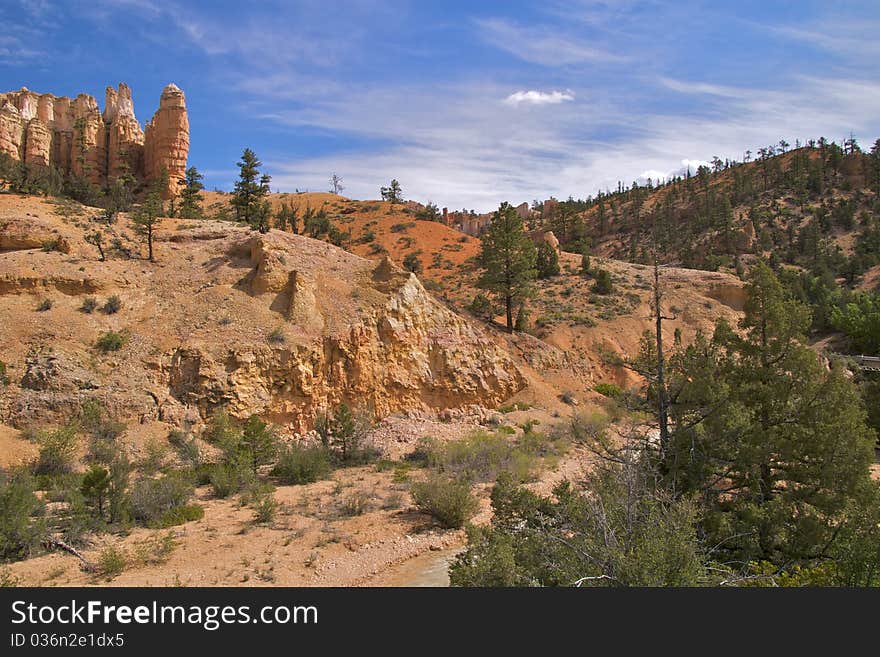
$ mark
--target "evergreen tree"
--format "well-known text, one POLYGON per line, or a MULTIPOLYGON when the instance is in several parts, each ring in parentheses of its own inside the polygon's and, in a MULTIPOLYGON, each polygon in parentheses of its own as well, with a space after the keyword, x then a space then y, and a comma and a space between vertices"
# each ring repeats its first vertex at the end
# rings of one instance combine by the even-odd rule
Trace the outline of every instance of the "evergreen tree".
POLYGON ((831 322, 834 327, 846 333, 856 351, 873 356, 880 355, 880 293, 873 294, 862 292, 855 295, 850 303, 843 308, 836 307, 831 310, 831 322))
POLYGON ((490 525, 469 528, 468 547, 451 563, 450 576, 452 586, 694 586, 708 581, 707 556, 696 529, 697 509, 691 500, 675 497, 655 485, 656 475, 644 461, 631 457, 639 452, 631 451, 630 456, 608 466, 594 468, 587 477, 582 490, 566 481, 557 485, 550 496, 544 497, 522 486, 515 486, 509 473, 503 473, 491 492, 493 518, 490 525))
POLYGON ((154 263, 153 238, 155 228, 161 220, 161 216, 163 211, 163 205, 158 192, 154 191, 148 194, 144 202, 134 211, 132 220, 135 225, 136 232, 146 238, 148 247, 148 259, 154 263))
POLYGON ((202 218, 203 212, 201 204, 203 199, 201 192, 205 188, 202 182, 203 176, 193 165, 187 169, 183 180, 184 186, 180 193, 180 206, 177 214, 182 218, 193 219, 202 218))
POLYGON ((111 487, 111 481, 110 472, 106 469, 98 465, 93 465, 89 471, 84 475, 81 485, 80 491, 85 498, 93 505, 97 517, 103 520, 104 512, 104 505, 111 487))
POLYGON ((531 293, 533 281, 535 277, 536 249, 530 237, 525 233, 522 219, 517 214, 515 208, 505 201, 494 214, 491 224, 481 238, 481 250, 479 256, 479 264, 483 271, 478 279, 477 286, 494 294, 505 309, 507 331, 514 332, 514 307, 524 301, 531 293))
POLYGON ((114 215, 119 212, 128 212, 131 208, 133 201, 133 194, 132 190, 136 181, 130 174, 125 173, 115 179, 109 187, 107 191, 107 210, 114 215))
POLYGON ((602 295, 612 294, 613 288, 613 281, 610 272, 604 269, 598 269, 592 272, 595 279, 595 281, 591 289, 594 293, 602 295))
POLYGON ((245 425, 240 439, 237 446, 239 455, 251 466, 253 474, 256 475, 258 467, 272 462, 278 450, 278 439, 273 429, 264 422, 257 416, 253 415, 248 420, 245 425))
POLYGON ((288 205, 286 202, 282 202, 280 207, 275 216, 277 227, 282 230, 289 230, 295 234, 299 234, 299 219, 297 210, 293 204, 288 205))
POLYGON ((251 149, 247 148, 243 152, 241 160, 237 164, 240 169, 240 176, 234 187, 232 205, 235 211, 236 219, 249 225, 253 229, 265 232, 268 228, 268 221, 270 211, 268 201, 264 198, 268 195, 270 176, 260 173, 259 168, 263 165, 251 149))
POLYGON ((103 234, 99 231, 95 231, 85 235, 84 240, 88 243, 94 245, 98 249, 100 257, 100 261, 105 261, 105 253, 103 249, 103 234))
POLYGON ((589 254, 585 252, 582 254, 581 263, 581 274, 584 276, 588 276, 592 275, 591 260, 589 254))
POLYGON ((382 187, 380 191, 382 199, 391 203, 392 205, 396 203, 401 203, 403 200, 401 187, 399 183, 396 179, 392 179, 389 187, 382 187))
POLYGON ((537 248, 536 255, 536 261, 537 277, 541 279, 549 278, 560 274, 559 258, 556 249, 549 243, 542 241, 537 248))
POLYGON ((761 262, 749 274, 744 318, 737 333, 720 320, 711 341, 700 335, 694 343, 671 359, 672 456, 667 460, 675 490, 699 495, 705 505, 703 528, 713 545, 740 561, 766 560, 779 565, 823 557, 836 538, 841 514, 868 479, 874 441, 856 388, 838 367, 828 370, 802 341, 811 319, 807 308, 786 296, 773 271, 761 262))
POLYGON ((880 139, 877 139, 870 150, 870 160, 872 171, 873 171, 872 182, 873 187, 876 194, 880 194, 880 139))

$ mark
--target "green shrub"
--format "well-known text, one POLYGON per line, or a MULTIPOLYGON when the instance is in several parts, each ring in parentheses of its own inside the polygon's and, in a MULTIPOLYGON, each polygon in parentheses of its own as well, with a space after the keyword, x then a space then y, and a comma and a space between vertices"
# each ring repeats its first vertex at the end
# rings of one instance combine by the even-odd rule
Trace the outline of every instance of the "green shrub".
POLYGON ((572 420, 571 427, 571 431, 572 439, 578 443, 593 443, 597 441, 603 441, 606 436, 606 432, 610 424, 610 421, 607 415, 598 411, 591 411, 576 415, 572 420))
POLYGON ((613 282, 609 270, 599 269, 594 272, 595 282, 591 288, 594 293, 602 295, 607 295, 612 293, 613 289, 613 282))
POLYGON ((539 432, 533 431, 533 426, 527 423, 523 434, 517 442, 517 448, 526 454, 537 457, 545 458, 552 456, 560 456, 566 452, 569 445, 566 437, 560 433, 549 435, 539 432))
POLYGON ((26 558, 38 547, 46 532, 46 526, 43 518, 44 504, 34 493, 33 479, 24 473, 6 474, 0 471, 0 562, 26 558))
POLYGON ((315 429, 321 440, 324 447, 330 450, 338 461, 347 465, 363 464, 374 460, 378 455, 377 451, 365 443, 370 424, 368 413, 362 409, 354 411, 345 403, 341 403, 333 413, 319 413, 315 420, 315 429))
POLYGON ((110 417, 105 417, 106 410, 101 403, 96 400, 87 400, 82 406, 79 413, 78 420, 80 427, 90 434, 90 438, 85 458, 86 462, 106 464, 111 462, 119 451, 115 440, 126 430, 126 425, 110 417))
POLYGON ((151 537, 137 543, 134 547, 135 552, 133 562, 144 565, 160 565, 167 562, 173 552, 177 548, 177 543, 173 532, 170 531, 164 534, 151 537))
POLYGON ((19 578, 14 575, 8 567, 0 568, 0 588, 13 588, 22 586, 19 578))
POLYGON ((108 495, 111 484, 110 471, 104 468, 99 466, 94 466, 83 476, 80 491, 84 498, 92 505, 96 515, 103 520, 104 508, 108 495))
POLYGON ((478 317, 487 321, 491 319, 493 315, 493 305, 490 299, 485 294, 479 293, 473 298, 467 309, 478 317))
POLYGON ((254 521, 259 524, 265 524, 273 521, 280 505, 270 493, 262 496, 251 505, 254 510, 254 521))
POLYGON ((112 546, 108 546, 100 553, 97 564, 98 574, 107 580, 111 580, 123 572, 127 564, 127 558, 124 552, 112 546))
POLYGON ((434 438, 430 436, 423 436, 417 442, 412 452, 406 454, 404 458, 407 463, 411 463, 420 467, 427 467, 431 462, 433 456, 439 448, 439 442, 434 438))
POLYGON ((292 445, 283 451, 272 471, 272 475, 276 476, 285 484, 294 485, 311 483, 328 478, 332 470, 330 454, 326 448, 320 447, 305 447, 297 445, 292 445))
POLYGON ((122 348, 126 341, 126 338, 123 334, 111 331, 101 334, 95 344, 97 349, 104 353, 108 353, 113 351, 117 351, 122 348))
POLYGON ((592 274, 592 270, 590 258, 589 254, 583 254, 581 261, 581 274, 584 276, 589 276, 592 274))
POLYGON ((42 312, 50 310, 53 306, 52 300, 47 298, 43 300, 39 303, 37 307, 37 311, 42 312))
POLYGON ((543 497, 502 477, 492 491, 493 520, 490 526, 468 528, 468 548, 454 559, 449 571, 452 586, 694 586, 707 581, 707 554, 698 534, 698 509, 689 497, 674 498, 667 491, 653 487, 658 478, 650 469, 643 469, 637 464, 614 465, 609 462, 588 476, 583 491, 566 482, 556 485, 551 496, 543 497))
POLYGON ((186 504, 186 505, 175 507, 165 512, 158 521, 151 524, 151 527, 158 528, 165 528, 183 524, 190 521, 201 520, 204 516, 204 508, 198 504, 186 504))
POLYGON ((478 511, 478 502, 471 492, 468 483, 457 479, 451 479, 435 475, 422 482, 413 483, 411 490, 416 506, 423 512, 430 514, 446 527, 453 528, 460 528, 478 511))
POLYGON ((167 513, 185 505, 192 495, 193 487, 190 481, 181 473, 174 472, 155 479, 142 478, 135 483, 130 492, 131 513, 134 519, 146 525, 154 525, 160 523, 167 513))
POLYGON ((122 305, 121 300, 117 295, 113 295, 108 298, 103 307, 102 310, 105 314, 115 314, 120 310, 122 305))
POLYGON ((420 251, 416 252, 413 252, 406 255, 403 261, 403 265, 406 270, 418 274, 422 273, 422 265, 419 256, 420 251))
POLYGON ((207 441, 216 445, 226 453, 226 445, 236 441, 240 433, 240 425, 228 415, 225 411, 218 409, 213 414, 209 425, 203 437, 207 441))
POLYGON ((532 407, 529 403, 525 402, 513 402, 513 403, 501 405, 498 409, 499 412, 505 414, 510 413, 516 411, 523 411, 528 410, 532 407))
POLYGON ((31 467, 34 475, 56 476, 72 472, 74 465, 73 461, 77 443, 76 427, 72 425, 67 425, 51 431, 43 431, 39 432, 36 439, 40 446, 38 457, 31 467))
POLYGON ((6 362, 0 361, 0 386, 4 386, 9 384, 10 380, 7 373, 7 367, 6 362))
POLYGON ((244 488, 254 477, 248 468, 237 462, 233 461, 228 463, 215 464, 211 467, 208 478, 214 494, 217 498, 225 498, 238 492, 244 488))
POLYGON ((357 491, 346 497, 341 504, 340 511, 344 516, 356 516, 361 515, 370 510, 371 504, 371 496, 363 491, 357 491))
POLYGON ((614 399, 620 399, 623 395, 623 390, 615 384, 609 383, 600 383, 593 387, 595 391, 606 397, 614 399))
POLYGON ((97 307, 98 303, 97 299, 94 297, 88 297, 84 299, 80 308, 81 311, 87 314, 93 313, 97 307))
POLYGON ((451 474, 470 481, 488 481, 494 478, 502 471, 516 471, 518 477, 523 478, 528 476, 529 464, 525 454, 516 452, 514 443, 506 436, 499 434, 492 434, 482 431, 476 431, 462 439, 437 445, 429 457, 429 463, 441 472, 451 474))
POLYGON ((392 492, 383 501, 380 507, 384 510, 395 510, 401 508, 405 502, 402 494, 398 492, 392 492))

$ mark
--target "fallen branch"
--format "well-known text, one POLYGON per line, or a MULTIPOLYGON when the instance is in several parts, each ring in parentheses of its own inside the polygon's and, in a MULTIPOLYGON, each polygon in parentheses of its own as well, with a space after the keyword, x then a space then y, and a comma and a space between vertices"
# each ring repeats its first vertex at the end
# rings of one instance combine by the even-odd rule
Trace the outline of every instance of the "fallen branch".
POLYGON ((97 571, 97 566, 84 557, 82 553, 63 541, 49 538, 43 541, 43 545, 47 550, 59 549, 72 555, 79 559, 81 563, 81 569, 86 572, 92 573, 97 571))

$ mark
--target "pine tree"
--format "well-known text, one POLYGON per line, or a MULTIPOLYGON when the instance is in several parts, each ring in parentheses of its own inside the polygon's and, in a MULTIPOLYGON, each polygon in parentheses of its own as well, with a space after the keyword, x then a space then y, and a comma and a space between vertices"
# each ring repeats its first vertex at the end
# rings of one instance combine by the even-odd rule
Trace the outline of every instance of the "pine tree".
POLYGON ((103 234, 99 231, 95 231, 85 235, 84 240, 88 243, 94 245, 98 249, 100 257, 100 261, 105 261, 105 253, 103 249, 103 234))
POLYGON ((841 514, 860 487, 867 485, 874 441, 858 391, 838 366, 828 369, 802 340, 811 320, 808 309, 798 302, 787 298, 773 271, 761 262, 751 270, 746 288, 747 298, 739 333, 720 320, 710 341, 702 336, 671 359, 670 385, 673 454, 667 460, 676 491, 700 496, 706 507, 702 526, 710 541, 735 560, 767 560, 778 565, 823 557, 836 538, 841 514))
POLYGON ((184 186, 180 193, 180 206, 177 214, 182 218, 193 219, 201 218, 203 214, 201 203, 203 199, 201 192, 204 188, 202 181, 204 176, 193 166, 187 169, 183 180, 184 186))
POLYGON ((295 234, 299 234, 299 219, 297 210, 293 204, 288 205, 286 202, 282 202, 280 207, 275 215, 277 227, 282 230, 288 230, 288 227, 295 234))
POLYGON ((153 236, 155 227, 161 221, 161 217, 163 210, 162 202, 158 192, 154 191, 149 193, 144 203, 136 209, 133 215, 132 220, 135 225, 135 229, 138 233, 146 238, 148 247, 148 259, 154 263, 153 240, 153 236))
POLYGON ((560 274, 559 258, 556 249, 549 243, 542 241, 537 248, 536 257, 536 261, 537 277, 541 279, 549 278, 560 274))
POLYGON ((252 229, 258 229, 262 232, 268 231, 268 222, 270 211, 268 202, 265 198, 269 192, 270 175, 260 174, 259 168, 263 165, 251 149, 246 147, 238 164, 240 171, 240 176, 234 187, 232 203, 237 220, 250 225, 252 229))
POLYGON ((392 179, 389 187, 382 187, 380 191, 382 199, 391 203, 392 205, 396 203, 401 203, 403 200, 401 187, 399 183, 396 179, 392 179))
POLYGON ((98 518, 103 519, 104 513, 104 505, 111 487, 111 481, 110 472, 106 469, 98 465, 93 465, 89 471, 84 475, 81 485, 80 491, 85 498, 93 505, 98 518))
POLYGON ((530 237, 525 233, 522 219, 517 214, 515 208, 505 201, 494 214, 491 224, 481 238, 481 251, 479 257, 479 264, 483 271, 478 279, 477 286, 488 291, 496 296, 505 309, 507 331, 514 332, 514 307, 522 302, 531 294, 532 282, 536 276, 536 249, 530 237))
POLYGON ((254 415, 249 418, 244 427, 241 438, 238 444, 238 451, 247 461, 250 465, 254 474, 256 476, 258 467, 271 462, 277 453, 278 447, 278 439, 273 429, 263 422, 258 416, 254 415))
POLYGON ((609 271, 604 269, 595 269, 592 273, 595 279, 595 281, 591 289, 594 293, 602 295, 612 294, 613 288, 613 280, 609 271))

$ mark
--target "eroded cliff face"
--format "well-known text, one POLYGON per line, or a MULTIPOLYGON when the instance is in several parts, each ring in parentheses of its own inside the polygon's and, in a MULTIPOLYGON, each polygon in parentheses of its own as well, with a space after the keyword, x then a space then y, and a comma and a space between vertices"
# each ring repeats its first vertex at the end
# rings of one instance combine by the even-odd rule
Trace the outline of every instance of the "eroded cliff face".
POLYGON ((100 110, 94 97, 82 93, 73 99, 38 93, 26 89, 0 94, 0 151, 16 160, 39 166, 53 166, 63 173, 86 177, 93 184, 105 186, 126 173, 151 183, 159 180, 163 167, 169 172, 169 184, 162 194, 167 198, 176 194, 185 171, 189 145, 189 127, 184 94, 175 84, 169 84, 162 93, 159 108, 144 132, 135 116, 130 86, 120 82, 118 89, 107 87, 104 111, 100 110))
POLYGON ((330 295, 341 286, 322 270, 285 268, 283 253, 269 246, 261 236, 246 243, 254 269, 240 285, 257 299, 272 298, 272 307, 284 316, 292 332, 313 336, 310 340, 290 340, 295 344, 181 347, 168 354, 158 372, 160 381, 166 381, 171 398, 163 406, 163 419, 173 420, 187 409, 206 419, 215 408, 224 408, 234 417, 245 418, 255 413, 301 432, 311 427, 316 413, 344 402, 370 409, 378 418, 397 411, 434 411, 477 404, 494 407, 524 387, 526 382, 510 356, 472 324, 443 307, 427 293, 415 275, 396 267, 387 258, 371 269, 360 270, 356 276, 358 296, 370 301, 342 323, 330 295))
MULTIPOLYGON (((502 344, 477 325, 451 311, 426 292, 417 277, 386 260, 374 263, 320 241, 272 230, 266 235, 205 221, 165 227, 156 234, 159 269, 121 258, 96 259, 82 228, 53 217, 48 204, 45 213, 32 210, 26 220, 0 217, 0 315, 17 318, 0 337, 0 345, 12 384, 0 393, 0 421, 17 426, 65 421, 87 399, 97 398, 122 418, 165 421, 180 426, 198 424, 220 408, 241 419, 257 413, 293 433, 311 429, 316 414, 344 402, 370 410, 377 419, 397 411, 421 414, 479 406, 493 408, 526 386, 524 375, 502 344), (112 315, 79 311, 86 295, 102 300, 113 294, 120 297, 123 309, 112 315), (109 329, 128 336, 122 349, 105 355, 94 348, 96 338, 109 329), (39 249, 46 239, 63 240, 64 252, 39 249), (42 297, 54 300, 49 314, 32 310, 42 297)), ((120 229, 115 234, 127 248, 139 249, 136 236, 120 229)))

